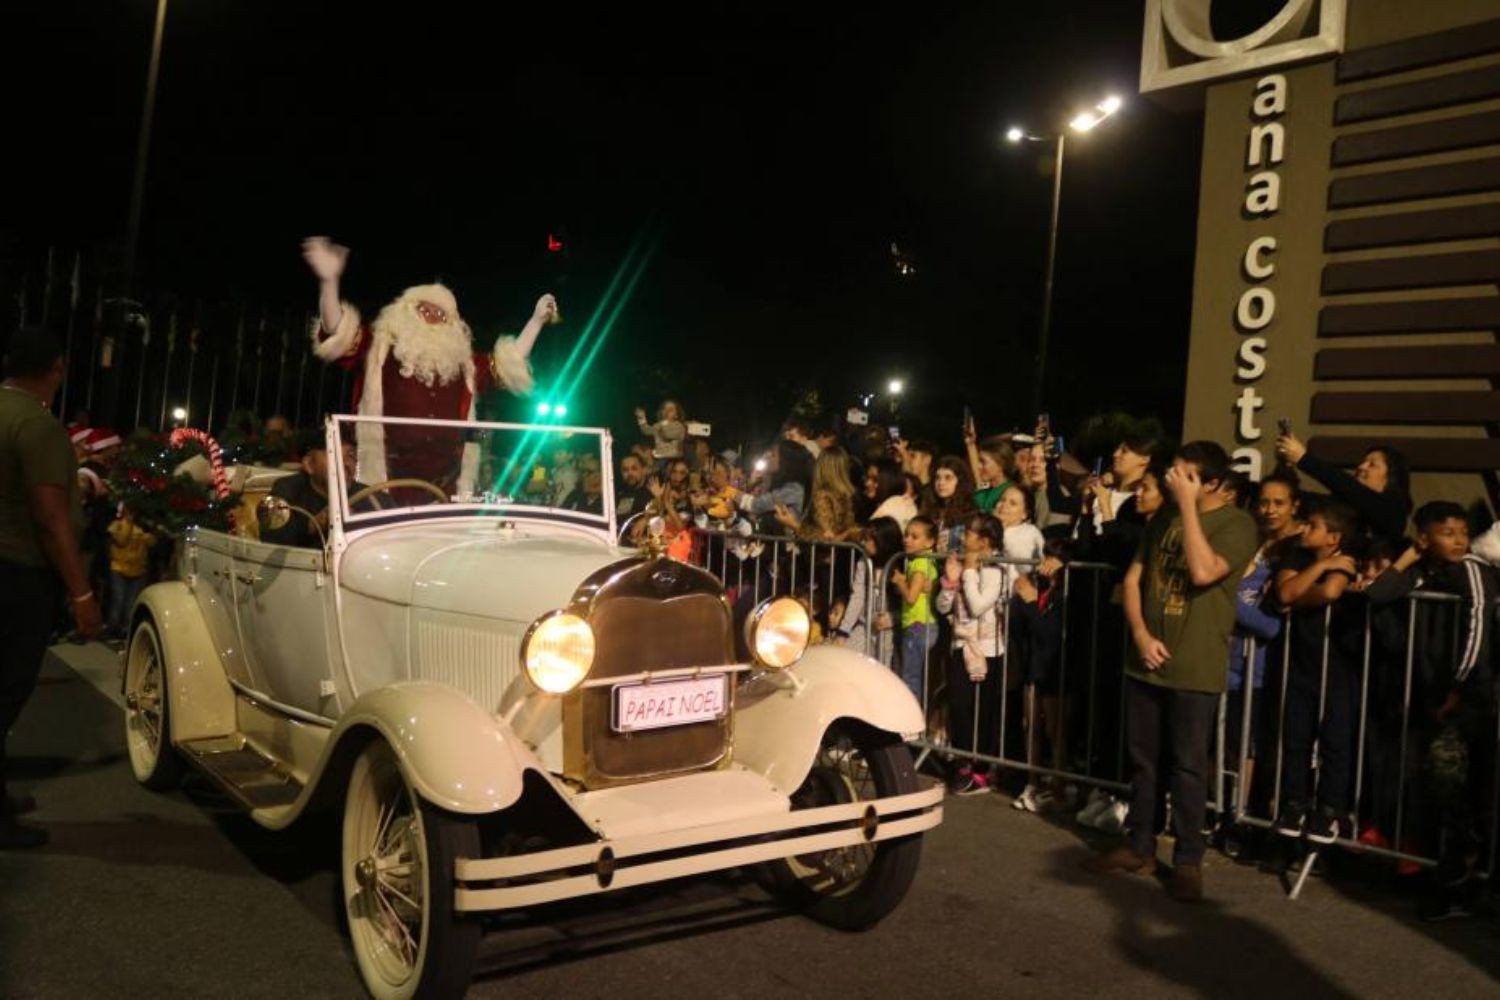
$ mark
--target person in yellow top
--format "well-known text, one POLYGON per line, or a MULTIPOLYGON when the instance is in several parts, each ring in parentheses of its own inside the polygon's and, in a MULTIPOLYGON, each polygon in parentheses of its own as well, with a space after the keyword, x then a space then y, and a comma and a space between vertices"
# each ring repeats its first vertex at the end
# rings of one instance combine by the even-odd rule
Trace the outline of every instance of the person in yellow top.
POLYGON ((107 638, 124 639, 129 610, 148 581, 149 553, 156 540, 154 536, 135 523, 128 510, 121 504, 117 517, 108 527, 110 572, 109 587, 109 607, 106 624, 107 638))
POLYGON ((937 640, 937 621, 930 594, 932 586, 939 576, 935 555, 936 529, 932 519, 919 515, 912 518, 906 526, 903 541, 906 558, 902 568, 892 570, 888 579, 901 595, 899 674, 918 700, 926 706, 925 693, 927 657, 937 640))

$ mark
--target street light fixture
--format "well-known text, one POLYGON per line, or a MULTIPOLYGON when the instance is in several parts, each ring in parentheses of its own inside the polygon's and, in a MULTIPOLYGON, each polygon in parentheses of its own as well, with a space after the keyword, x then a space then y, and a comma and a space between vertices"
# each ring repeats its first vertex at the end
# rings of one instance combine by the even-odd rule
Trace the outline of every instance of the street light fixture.
POLYGON ((172 408, 171 415, 174 421, 181 423, 186 421, 188 415, 186 408, 180 406, 172 408))
POLYGON ((901 379, 892 379, 888 385, 888 391, 893 395, 900 395, 905 387, 901 379))
MULTIPOLYGON (((1011 144, 1023 142, 1052 142, 1055 147, 1054 181, 1046 267, 1043 309, 1038 342, 1033 402, 1033 412, 1041 412, 1045 398, 1045 378, 1046 360, 1050 330, 1062 178, 1065 155, 1067 130, 1059 130, 1055 135, 1035 135, 1018 125, 1011 125, 1004 135, 1011 144)), ((1084 134, 1092 131, 1123 108, 1124 100, 1117 95, 1108 95, 1091 110, 1076 114, 1067 124, 1073 131, 1084 134)))

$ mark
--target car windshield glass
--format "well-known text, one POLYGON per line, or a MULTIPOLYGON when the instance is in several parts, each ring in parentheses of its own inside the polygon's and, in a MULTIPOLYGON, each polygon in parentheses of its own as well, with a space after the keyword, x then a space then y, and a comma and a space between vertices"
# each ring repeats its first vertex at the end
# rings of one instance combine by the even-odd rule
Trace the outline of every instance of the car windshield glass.
POLYGON ((333 430, 342 460, 339 480, 343 518, 353 523, 402 511, 419 511, 425 514, 536 510, 559 512, 607 527, 612 516, 608 476, 610 462, 608 432, 596 428, 340 416, 334 419, 333 430))

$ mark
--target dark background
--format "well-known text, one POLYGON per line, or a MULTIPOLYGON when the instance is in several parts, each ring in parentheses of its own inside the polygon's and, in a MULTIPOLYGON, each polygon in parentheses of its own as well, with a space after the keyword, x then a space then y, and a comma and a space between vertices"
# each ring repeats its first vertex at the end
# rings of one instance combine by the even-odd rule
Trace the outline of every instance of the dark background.
MULTIPOLYGON (((1172 114, 1137 96, 1141 3, 750 6, 720 12, 480 4, 173 0, 168 13, 136 286, 144 301, 197 311, 207 344, 226 344, 238 302, 297 326, 316 290, 297 253, 301 236, 323 232, 354 248, 345 290, 371 310, 408 285, 440 278, 454 288, 480 343, 523 322, 541 291, 556 290, 566 322, 545 334, 536 359, 543 386, 575 341, 634 238, 652 247, 650 262, 571 404, 570 420, 629 427, 631 407, 674 394, 726 444, 769 433, 809 389, 832 415, 896 375, 907 381, 903 429, 955 444, 962 406, 972 406, 986 431, 1029 425, 1050 196, 1051 146, 1004 143, 1008 123, 1052 130, 1111 91, 1128 99, 1119 117, 1069 145, 1063 196, 1047 405, 1062 426, 1112 408, 1179 421, 1189 315, 1200 128, 1196 114, 1172 114), (893 240, 918 266, 901 277, 889 251, 893 240), (565 252, 548 253, 548 234, 561 236, 565 252)), ((47 246, 58 247, 61 286, 76 248, 89 278, 117 281, 155 3, 28 0, 6 6, 1 27, 13 174, 0 218, 0 275, 10 327, 19 286, 40 298, 47 246)), ((1254 27, 1257 3, 1227 13, 1254 27)), ((512 402, 500 411, 521 417, 532 405, 512 402)))

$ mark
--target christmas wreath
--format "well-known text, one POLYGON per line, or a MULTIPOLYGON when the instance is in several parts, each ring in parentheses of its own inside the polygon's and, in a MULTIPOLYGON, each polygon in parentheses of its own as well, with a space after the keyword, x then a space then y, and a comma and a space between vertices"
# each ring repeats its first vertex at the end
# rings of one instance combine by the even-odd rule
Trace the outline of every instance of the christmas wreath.
POLYGON ((217 530, 229 530, 229 511, 235 506, 236 497, 217 497, 213 484, 199 482, 187 474, 174 471, 184 462, 196 456, 210 457, 207 447, 197 440, 186 440, 173 447, 164 436, 141 433, 127 440, 114 461, 109 476, 111 496, 127 508, 136 522, 155 532, 175 537, 194 525, 217 530))

